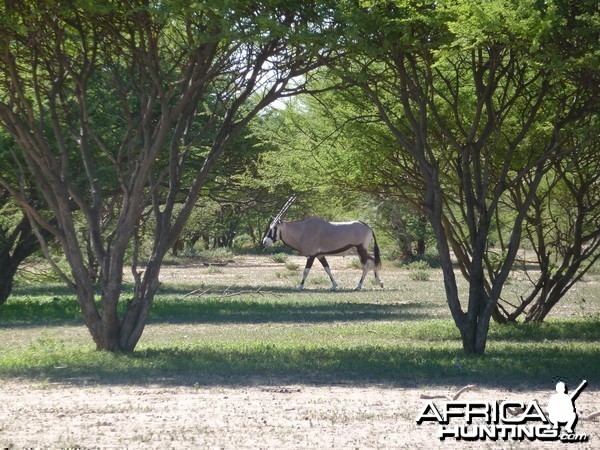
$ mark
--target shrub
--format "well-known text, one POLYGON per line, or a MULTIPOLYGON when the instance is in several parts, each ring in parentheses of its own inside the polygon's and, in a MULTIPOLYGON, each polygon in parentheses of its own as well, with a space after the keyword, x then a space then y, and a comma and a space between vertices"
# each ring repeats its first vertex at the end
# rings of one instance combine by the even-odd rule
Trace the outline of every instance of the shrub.
POLYGON ((272 255, 271 256, 271 260, 277 263, 284 263, 286 262, 288 257, 286 254, 280 253, 276 253, 272 255))
POLYGON ((290 261, 285 263, 285 268, 290 271, 296 271, 299 269, 300 265, 296 263, 290 261))
POLYGON ((430 278, 430 267, 427 261, 421 261, 416 261, 411 263, 406 266, 409 272, 409 277, 414 281, 428 281, 430 278))

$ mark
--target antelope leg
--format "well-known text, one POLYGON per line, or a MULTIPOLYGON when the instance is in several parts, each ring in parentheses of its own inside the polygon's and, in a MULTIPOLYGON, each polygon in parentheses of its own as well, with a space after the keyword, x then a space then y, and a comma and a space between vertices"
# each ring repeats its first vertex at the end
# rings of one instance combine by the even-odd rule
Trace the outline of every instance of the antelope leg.
POLYGON ((383 290, 384 286, 384 285, 379 276, 377 264, 373 264, 374 268, 374 272, 376 280, 379 285, 383 290))
POLYGON ((336 291, 337 289, 337 284, 333 276, 329 265, 325 257, 326 256, 319 256, 318 258, 321 263, 322 264, 324 269, 330 278, 330 279, 332 283, 332 291, 336 291))
POLYGON ((314 261, 315 257, 316 256, 311 256, 307 258, 307 260, 306 265, 304 270, 303 277, 300 284, 297 289, 301 291, 304 287, 305 281, 309 273, 314 261))
POLYGON ((362 288, 364 280, 366 277, 368 270, 368 262, 362 264, 363 270, 363 272, 360 280, 358 285, 357 286, 354 290, 356 291, 360 291, 362 288))
POLYGON ((368 250, 362 246, 358 246, 357 251, 359 255, 363 271, 361 278, 357 286, 354 290, 357 291, 361 290, 368 271, 368 267, 369 257, 368 250))

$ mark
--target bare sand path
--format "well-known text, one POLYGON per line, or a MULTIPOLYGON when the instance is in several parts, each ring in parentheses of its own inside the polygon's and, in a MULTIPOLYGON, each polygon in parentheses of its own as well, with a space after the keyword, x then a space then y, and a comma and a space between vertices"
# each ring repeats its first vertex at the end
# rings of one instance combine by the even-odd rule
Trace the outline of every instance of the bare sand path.
MULTIPOLYGON (((579 421, 577 433, 587 433, 590 439, 584 444, 500 441, 468 442, 451 439, 442 442, 436 436, 438 425, 430 423, 417 425, 416 420, 426 402, 420 395, 452 395, 456 387, 411 389, 383 386, 312 386, 296 385, 282 386, 260 385, 239 387, 215 386, 136 386, 74 385, 9 381, 0 386, 0 448, 140 448, 144 449, 221 448, 271 448, 275 449, 338 448, 495 448, 600 448, 598 421, 579 421)), ((461 400, 512 400, 526 402, 537 399, 544 408, 552 391, 517 391, 483 388, 470 391, 461 396, 461 400)), ((598 391, 585 390, 576 403, 580 414, 588 414, 598 409, 600 396, 598 391)))

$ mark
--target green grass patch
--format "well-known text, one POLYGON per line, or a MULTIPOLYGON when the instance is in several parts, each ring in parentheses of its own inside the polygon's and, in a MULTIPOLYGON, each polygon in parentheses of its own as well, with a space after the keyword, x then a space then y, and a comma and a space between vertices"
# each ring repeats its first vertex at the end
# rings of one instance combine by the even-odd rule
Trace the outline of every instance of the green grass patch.
MULTIPOLYGON (((99 383, 146 383, 150 382, 203 383, 226 380, 235 383, 243 383, 251 379, 277 379, 300 383, 424 383, 429 384, 472 383, 496 385, 506 383, 535 384, 559 378, 569 381, 584 377, 597 380, 600 375, 600 353, 595 342, 572 342, 519 343, 493 342, 484 357, 468 357, 463 354, 458 340, 415 340, 410 337, 399 337, 385 341, 380 337, 373 343, 367 342, 368 331, 364 329, 363 339, 335 339, 319 342, 315 339, 305 342, 285 332, 276 339, 266 340, 228 339, 141 345, 133 355, 123 355, 97 352, 86 346, 75 346, 66 342, 46 337, 19 351, 3 350, 0 354, 0 376, 59 381, 76 379, 99 383)), ((346 329, 340 331, 349 335, 358 331, 346 329)))
POLYGON ((4 325, 27 324, 43 325, 53 323, 82 323, 81 314, 79 304, 73 292, 61 285, 48 285, 44 286, 19 286, 14 288, 12 298, 0 307, 0 324, 4 325))
POLYGON ((273 262, 277 263, 281 263, 281 264, 285 263, 288 259, 288 255, 287 255, 283 253, 273 253, 275 254, 271 254, 270 258, 273 262))
POLYGON ((147 328, 136 351, 126 355, 95 351, 90 337, 82 323, 77 302, 70 292, 58 286, 33 287, 21 286, 0 310, 0 378, 19 378, 65 382, 124 383, 244 384, 258 382, 326 383, 461 384, 501 385, 514 383, 536 385, 562 378, 569 383, 583 378, 600 380, 600 315, 594 314, 581 318, 556 318, 540 324, 491 325, 486 355, 479 357, 464 355, 457 328, 449 318, 436 318, 440 306, 427 300, 407 300, 397 292, 332 293, 317 291, 299 293, 282 289, 254 295, 250 293, 236 296, 184 296, 190 289, 166 286, 156 299, 147 328))
POLYGON ((298 270, 300 267, 300 265, 296 263, 288 261, 286 262, 285 263, 285 268, 290 271, 294 272, 298 270))

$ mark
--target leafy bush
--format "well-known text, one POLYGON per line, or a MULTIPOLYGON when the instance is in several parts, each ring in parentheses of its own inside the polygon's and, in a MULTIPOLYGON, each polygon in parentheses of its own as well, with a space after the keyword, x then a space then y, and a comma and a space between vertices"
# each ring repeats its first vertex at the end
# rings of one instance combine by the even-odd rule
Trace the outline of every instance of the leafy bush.
POLYGON ((300 267, 300 265, 296 263, 289 261, 285 263, 285 268, 290 271, 297 271, 300 267))
POLYGON ((271 257, 270 257, 273 262, 280 263, 284 263, 287 261, 288 257, 286 254, 280 253, 274 253, 276 254, 272 254, 271 257))
POLYGON ((430 267, 427 261, 419 260, 421 261, 416 261, 411 263, 406 266, 409 272, 409 277, 414 281, 428 281, 430 278, 430 267))

